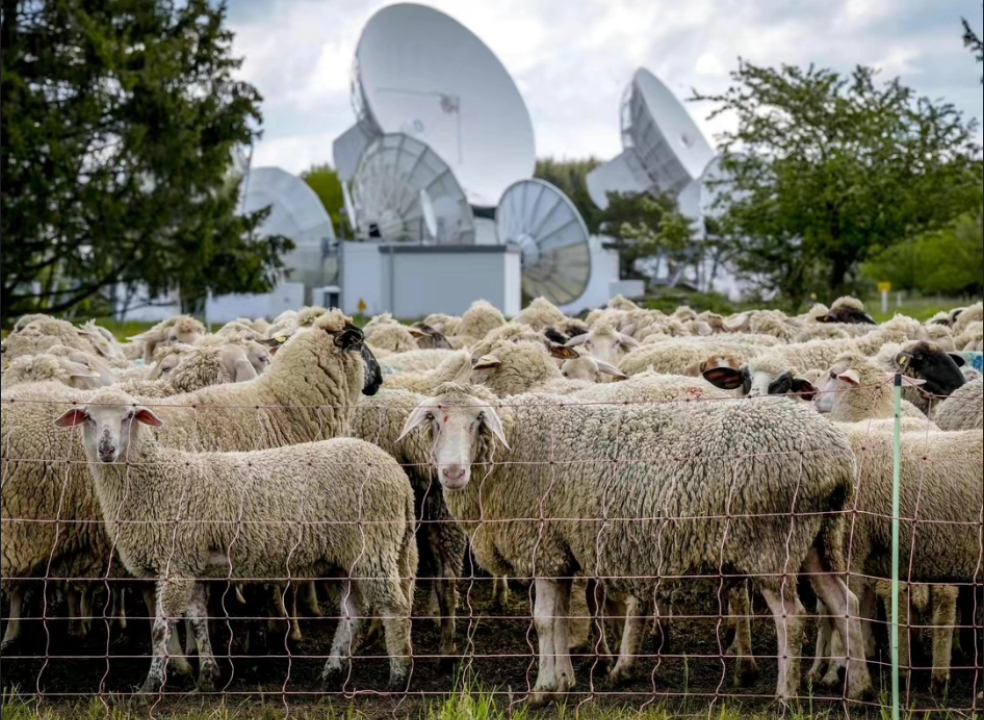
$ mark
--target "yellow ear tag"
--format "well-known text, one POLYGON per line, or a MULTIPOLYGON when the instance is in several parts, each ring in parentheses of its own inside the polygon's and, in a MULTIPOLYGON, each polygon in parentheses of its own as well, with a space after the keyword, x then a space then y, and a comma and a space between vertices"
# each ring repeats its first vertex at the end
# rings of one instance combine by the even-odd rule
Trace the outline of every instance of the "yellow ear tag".
POLYGON ((277 336, 275 339, 277 343, 281 344, 285 343, 287 338, 285 336, 281 335, 282 336, 277 336))

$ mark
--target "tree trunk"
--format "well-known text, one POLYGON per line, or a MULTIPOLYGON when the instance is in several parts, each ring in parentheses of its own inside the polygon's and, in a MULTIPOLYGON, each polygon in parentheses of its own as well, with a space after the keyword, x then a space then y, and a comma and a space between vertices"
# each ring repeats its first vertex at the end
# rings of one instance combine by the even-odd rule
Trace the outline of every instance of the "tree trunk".
POLYGON ((851 265, 847 258, 840 256, 833 256, 830 277, 831 300, 838 298, 845 294, 845 285, 846 277, 851 265))

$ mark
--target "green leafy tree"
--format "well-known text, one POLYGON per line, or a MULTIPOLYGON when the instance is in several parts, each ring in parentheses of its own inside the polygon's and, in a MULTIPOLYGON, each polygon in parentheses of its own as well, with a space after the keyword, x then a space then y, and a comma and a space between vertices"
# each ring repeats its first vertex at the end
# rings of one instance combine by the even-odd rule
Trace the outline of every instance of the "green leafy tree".
POLYGON ((984 233, 982 229, 982 214, 967 213, 941 230, 929 232, 892 246, 875 257, 864 266, 864 275, 874 281, 890 281, 897 289, 926 294, 957 295, 980 294, 984 288, 984 233))
POLYGON ((558 160, 551 158, 537 160, 534 176, 553 184, 566 194, 571 200, 583 218, 590 233, 598 233, 600 224, 603 220, 603 213, 590 198, 587 188, 587 175, 602 163, 594 158, 580 160, 558 160))
POLYGON ((622 278, 641 278, 635 267, 636 261, 665 254, 673 261, 684 261, 693 249, 693 234, 690 221, 679 213, 675 200, 667 196, 654 197, 647 194, 631 195, 609 192, 609 206, 601 216, 601 231, 613 237, 620 256, 620 274, 622 278))
MULTIPOLYGON (((967 20, 963 19, 962 21, 964 32, 963 38, 965 46, 971 49, 976 55, 977 62, 984 63, 984 42, 974 31, 967 20)), ((984 84, 984 76, 982 76, 982 84, 984 84)))
POLYGON ((976 126, 951 105, 920 98, 897 79, 878 84, 875 70, 859 67, 848 77, 829 70, 785 66, 772 70, 741 61, 730 89, 723 94, 694 97, 718 104, 711 117, 727 113, 737 119, 737 129, 723 135, 724 166, 735 178, 730 208, 718 224, 738 271, 764 291, 779 291, 785 303, 798 308, 811 293, 827 298, 845 293, 857 282, 859 263, 909 237, 944 226, 961 214, 979 207, 982 182, 980 151, 973 138, 976 126))
POLYGON ((3 259, 0 310, 4 320, 27 311, 63 312, 103 296, 118 283, 144 284, 154 293, 179 291, 186 309, 200 306, 208 292, 261 292, 271 289, 281 267, 280 257, 292 244, 280 237, 254 238, 253 232, 263 213, 240 218, 227 182, 233 144, 251 144, 258 135, 260 96, 252 86, 232 79, 241 62, 231 56, 232 35, 225 26, 225 6, 199 0, 0 0, 0 43, 2 47, 0 187, 0 239, 3 259))
POLYGON ((344 206, 344 200, 341 183, 336 172, 328 163, 314 166, 302 174, 301 178, 311 187, 318 196, 329 215, 335 228, 341 233, 344 220, 342 210, 344 206))

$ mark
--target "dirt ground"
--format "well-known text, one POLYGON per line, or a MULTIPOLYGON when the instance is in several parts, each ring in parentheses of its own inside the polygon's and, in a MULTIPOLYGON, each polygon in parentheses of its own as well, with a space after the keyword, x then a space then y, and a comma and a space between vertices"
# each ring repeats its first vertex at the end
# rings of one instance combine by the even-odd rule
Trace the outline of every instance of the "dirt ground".
MULTIPOLYGON (((508 609, 495 613, 490 611, 491 583, 487 577, 461 580, 458 637, 462 659, 455 671, 441 669, 438 654, 439 635, 435 623, 426 617, 429 583, 419 582, 413 627, 414 664, 409 693, 396 695, 384 693, 389 668, 381 644, 365 649, 354 662, 350 680, 332 691, 337 699, 355 703, 369 716, 407 716, 414 707, 454 690, 464 678, 470 688, 496 692, 502 702, 521 700, 536 680, 536 635, 530 617, 531 591, 516 583, 508 609)), ((734 687, 734 660, 720 657, 730 641, 717 617, 674 621, 665 645, 651 637, 644 650, 650 657, 640 662, 644 677, 618 689, 607 688, 594 658, 581 651, 574 663, 578 682, 567 704, 585 702, 642 708, 658 703, 687 708, 687 714, 706 712, 713 702, 768 710, 776 683, 774 623, 762 608, 756 608, 752 638, 761 676, 748 687, 734 687)), ((3 656, 0 680, 5 692, 15 689, 21 697, 39 694, 54 702, 76 702, 97 695, 130 693, 141 683, 148 668, 149 628, 142 603, 131 594, 128 629, 108 635, 109 622, 99 617, 84 642, 67 637, 65 621, 30 619, 19 647, 3 656)), ((268 636, 265 649, 259 636, 267 623, 228 619, 217 600, 212 646, 224 669, 220 685, 228 701, 270 701, 302 707, 320 699, 320 674, 336 622, 329 617, 302 619, 303 641, 288 643, 282 633, 268 636)), ((906 703, 910 708, 971 711, 984 681, 980 660, 973 660, 973 648, 957 656, 948 698, 931 696, 928 670, 915 670, 906 703)), ((803 704, 816 709, 840 706, 838 693, 819 689, 812 697, 804 685, 803 704)), ((177 699, 194 688, 191 678, 172 678, 167 689, 177 699)), ((888 692, 886 667, 872 663, 872 674, 882 693, 888 692)), ((804 678, 810 665, 815 631, 811 622, 803 660, 804 678)), ((870 707, 853 705, 851 714, 879 713, 878 700, 870 707)), ((54 602, 48 606, 48 618, 64 616, 65 609, 54 602)), ((929 665, 929 658, 916 652, 914 664, 929 665)), ((973 643, 973 633, 964 637, 964 650, 973 643)), ((322 602, 326 614, 330 603, 322 602)))

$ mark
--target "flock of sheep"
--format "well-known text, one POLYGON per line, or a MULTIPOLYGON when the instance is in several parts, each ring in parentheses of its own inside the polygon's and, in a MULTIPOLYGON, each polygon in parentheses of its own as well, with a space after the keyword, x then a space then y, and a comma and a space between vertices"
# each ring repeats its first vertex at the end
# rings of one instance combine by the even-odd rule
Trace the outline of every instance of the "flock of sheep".
MULTIPOLYGON (((819 633, 809 680, 862 699, 873 691, 867 661, 876 655, 875 618, 890 589, 895 377, 903 378, 901 540, 905 596, 901 610, 931 616, 934 687, 947 686, 957 627, 979 627, 984 550, 983 380, 971 361, 983 350, 984 308, 980 303, 920 322, 901 315, 879 326, 852 297, 795 317, 767 309, 724 317, 683 307, 670 316, 618 298, 607 307, 573 319, 539 298, 511 320, 481 300, 461 317, 433 315, 409 327, 384 314, 358 328, 339 311, 311 307, 267 321, 239 319, 211 334, 192 317, 175 317, 122 344, 93 322, 80 326, 39 314, 21 318, 3 343, 2 442, 2 578, 9 609, 3 652, 18 643, 36 579, 56 579, 65 593, 75 637, 89 633, 97 580, 113 579, 106 615, 125 625, 125 587, 140 588, 151 615, 153 658, 142 692, 157 693, 170 673, 191 674, 189 656, 198 655, 198 690, 213 692, 220 668, 211 650, 207 603, 215 583, 229 583, 241 603, 247 588, 264 587, 265 610, 299 639, 298 605, 319 616, 318 584, 325 587, 339 619, 323 678, 327 684, 348 672, 352 655, 382 634, 390 661, 390 687, 404 690, 411 677, 410 617, 418 565, 426 566, 441 630, 440 657, 456 658, 457 584, 467 552, 496 579, 493 603, 505 603, 510 579, 533 582, 539 669, 531 700, 557 698, 574 686, 572 604, 590 620, 588 645, 616 684, 638 673, 642 643, 651 631, 664 631, 681 609, 726 604, 738 683, 757 674, 750 629, 753 593, 764 599, 776 622, 779 700, 800 695, 806 614, 796 587, 800 575, 815 593, 819 633), (183 618, 187 633, 183 649, 176 629, 183 618), (684 589, 681 578, 704 578, 684 589)), ((965 647, 980 665, 981 648, 965 647)))

